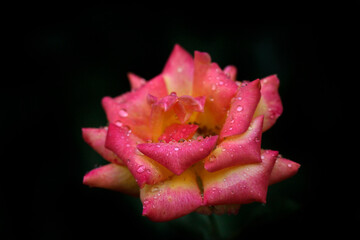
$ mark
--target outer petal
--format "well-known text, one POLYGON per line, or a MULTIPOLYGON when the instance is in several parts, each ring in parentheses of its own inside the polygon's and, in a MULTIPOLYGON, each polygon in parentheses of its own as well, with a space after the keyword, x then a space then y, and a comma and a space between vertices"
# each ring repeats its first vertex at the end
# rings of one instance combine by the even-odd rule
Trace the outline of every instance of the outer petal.
POLYGON ((142 189, 140 191, 140 197, 143 204, 143 215, 147 216, 153 221, 159 222, 164 221, 168 221, 188 214, 196 210, 202 203, 202 199, 200 190, 197 184, 196 176, 190 169, 179 176, 175 176, 170 179, 152 186, 147 185, 142 189))
POLYGON ((82 135, 86 143, 87 143, 107 161, 121 165, 125 165, 124 162, 111 151, 105 148, 105 143, 107 131, 107 128, 83 128, 82 131, 82 135))
POLYGON ((138 149, 147 156, 161 164, 176 174, 179 175, 192 165, 206 157, 213 149, 215 147, 218 136, 213 136, 206 138, 189 142, 167 143, 144 143, 137 146, 138 149))
POLYGON ((198 122, 210 129, 219 129, 224 122, 227 110, 229 109, 231 99, 235 96, 237 90, 237 86, 235 82, 227 77, 227 76, 216 63, 211 63, 211 58, 207 53, 197 52, 196 50, 195 55, 194 64, 195 68, 193 90, 193 96, 206 96, 205 111, 198 116, 198 122))
POLYGON ((139 89, 141 87, 146 84, 146 80, 145 79, 140 77, 135 74, 131 73, 128 73, 127 75, 130 83, 131 89, 134 90, 139 89))
POLYGON ((220 134, 220 139, 223 139, 225 137, 241 134, 247 130, 252 119, 256 108, 260 99, 260 81, 259 79, 243 85, 245 86, 240 87, 236 95, 232 101, 229 112, 228 116, 226 119, 220 134))
POLYGON ((83 179, 83 184, 93 187, 103 188, 111 190, 118 191, 131 195, 138 196, 139 192, 139 188, 134 178, 126 167, 115 164, 108 164, 101 167, 94 169, 86 174, 83 179))
POLYGON ((148 104, 147 99, 148 94, 158 97, 163 97, 167 95, 166 87, 162 76, 157 76, 148 82, 143 86, 137 90, 132 92, 127 95, 124 101, 119 102, 116 98, 104 97, 102 101, 102 105, 105 110, 109 123, 114 123, 118 121, 130 127, 135 134, 143 139, 148 139, 151 137, 151 133, 149 130, 149 126, 148 121, 150 116, 151 110, 151 106, 148 104))
POLYGON ((279 93, 278 94, 279 80, 276 75, 272 75, 265 78, 261 79, 261 98, 259 103, 256 109, 254 117, 261 115, 265 115, 264 122, 263 131, 267 130, 274 125, 278 117, 282 114, 283 108, 279 93))
POLYGON ((219 170, 224 168, 233 166, 253 163, 257 163, 261 162, 261 138, 262 132, 263 116, 258 116, 260 117, 255 118, 250 126, 248 131, 240 135, 237 135, 227 138, 219 144, 213 152, 206 158, 204 168, 211 172, 219 170))
POLYGON ((176 44, 166 64, 162 73, 167 87, 168 93, 175 92, 180 96, 185 95, 191 95, 192 93, 193 76, 194 70, 194 62, 192 56, 179 45, 176 44))
POLYGON ((287 159, 280 157, 278 157, 276 161, 273 169, 271 173, 269 185, 274 184, 282 181, 286 179, 291 177, 296 174, 300 166, 301 165, 297 163, 287 159))
POLYGON ((115 124, 110 124, 108 130, 106 141, 106 147, 112 151, 123 160, 136 180, 139 186, 142 187, 146 184, 154 184, 158 182, 162 181, 172 175, 172 173, 162 166, 156 162, 145 156, 137 150, 136 145, 143 142, 142 140, 133 134, 128 128, 116 126, 115 124))
POLYGON ((206 170, 202 170, 200 174, 203 183, 204 191, 204 201, 205 205, 237 204, 247 204, 256 201, 265 203, 270 175, 276 159, 278 152, 269 150, 263 152, 263 158, 262 163, 252 164, 233 167, 225 169, 212 173, 207 172, 206 170))
POLYGON ((159 137, 159 141, 169 142, 171 141, 175 141, 177 142, 182 139, 187 139, 192 138, 198 128, 198 125, 192 124, 179 124, 175 123, 166 128, 162 135, 159 137))

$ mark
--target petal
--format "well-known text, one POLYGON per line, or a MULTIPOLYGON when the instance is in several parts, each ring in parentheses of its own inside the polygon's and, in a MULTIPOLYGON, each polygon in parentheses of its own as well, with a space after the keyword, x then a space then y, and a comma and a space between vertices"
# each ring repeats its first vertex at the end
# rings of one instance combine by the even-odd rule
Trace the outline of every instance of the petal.
POLYGON ((116 191, 122 192, 129 195, 138 196, 139 194, 139 188, 134 178, 126 167, 115 164, 108 164, 101 167, 94 169, 86 174, 83 179, 83 184, 93 187, 103 188, 116 191))
POLYGON ((105 147, 105 143, 107 132, 107 128, 83 128, 82 130, 82 134, 83 138, 85 141, 87 143, 107 161, 121 165, 125 165, 124 162, 111 151, 106 148, 105 147))
POLYGON ((190 119, 193 114, 193 112, 204 112, 204 108, 206 97, 203 96, 194 98, 194 97, 189 96, 185 95, 180 97, 179 96, 177 104, 175 106, 174 110, 177 116, 179 121, 182 123, 184 123, 190 119))
POLYGON ((162 181, 167 178, 173 174, 161 165, 147 157, 137 150, 136 145, 143 142, 142 140, 133 134, 128 128, 121 126, 117 126, 114 124, 110 124, 108 130, 106 141, 106 147, 112 151, 119 157, 124 160, 124 162, 127 166, 130 171, 135 178, 139 186, 142 187, 146 184, 154 184, 158 182, 162 181))
POLYGON ((180 96, 185 95, 191 95, 192 93, 193 76, 194 70, 194 62, 192 56, 185 50, 181 46, 176 44, 166 64, 162 73, 167 87, 168 93, 175 92, 180 96))
POLYGON ((146 80, 145 79, 140 77, 133 73, 129 73, 127 74, 130 84, 132 90, 135 90, 141 87, 146 84, 146 80))
POLYGON ((271 173, 269 185, 277 183, 291 177, 296 174, 300 166, 301 165, 297 163, 287 159, 280 157, 278 157, 276 161, 273 169, 271 173))
POLYGON ((256 108, 260 99, 260 80, 258 79, 247 84, 243 84, 239 89, 236 95, 232 101, 230 108, 229 113, 226 119, 220 134, 220 139, 223 139, 225 137, 241 134, 247 130, 252 119, 256 108))
POLYGON ((266 131, 274 125, 277 119, 283 112, 283 107, 278 90, 279 86, 279 80, 276 75, 272 75, 265 78, 261 79, 261 98, 255 112, 254 117, 261 115, 264 115, 264 120, 263 131, 266 131))
POLYGON ((226 113, 230 105, 230 101, 235 95, 237 90, 237 86, 235 82, 227 77, 227 76, 216 63, 211 63, 211 58, 207 53, 197 52, 196 50, 194 61, 195 70, 194 75, 193 96, 206 96, 205 110, 204 113, 200 113, 197 120, 199 122, 203 125, 212 130, 217 129, 222 125, 225 119, 226 113))
POLYGON ((151 111, 151 107, 147 101, 147 96, 150 94, 157 97, 163 97, 167 95, 166 87, 162 76, 157 76, 148 82, 143 86, 135 91, 129 93, 126 97, 126 101, 118 102, 116 98, 105 97, 102 101, 102 104, 106 112, 109 123, 114 123, 118 121, 130 127, 134 133, 138 136, 143 139, 148 139, 151 137, 151 133, 149 130, 149 119, 151 111))
POLYGON ((235 66, 231 65, 228 65, 230 66, 226 66, 224 69, 224 73, 232 80, 235 81, 236 79, 237 72, 237 68, 235 66))
POLYGON ((247 204, 256 201, 265 203, 270 175, 278 153, 274 151, 267 150, 262 153, 263 158, 261 163, 237 166, 225 169, 212 173, 210 173, 203 169, 199 172, 204 188, 204 204, 207 205, 236 204, 247 204))
POLYGON ((190 169, 179 176, 175 176, 170 179, 152 186, 146 185, 140 191, 140 197, 143 204, 143 215, 148 217, 153 221, 159 222, 164 221, 168 221, 188 214, 196 210, 202 203, 202 199, 200 190, 197 184, 196 174, 190 169))
POLYGON ((213 172, 224 168, 233 166, 253 163, 257 163, 261 162, 261 136, 262 132, 263 116, 258 116, 260 117, 255 118, 250 126, 248 131, 240 135, 237 135, 227 138, 219 144, 216 148, 205 160, 205 164, 204 166, 207 171, 213 172))
POLYGON ((139 144, 137 147, 142 153, 164 166, 177 175, 179 175, 192 165, 206 157, 213 149, 215 147, 218 136, 212 136, 210 137, 204 138, 197 140, 187 142, 165 143, 147 143, 139 144))
POLYGON ((159 138, 159 141, 169 142, 171 141, 175 141, 177 142, 182 139, 187 139, 192 138, 198 128, 198 125, 192 124, 179 124, 175 123, 166 128, 163 133, 159 138))

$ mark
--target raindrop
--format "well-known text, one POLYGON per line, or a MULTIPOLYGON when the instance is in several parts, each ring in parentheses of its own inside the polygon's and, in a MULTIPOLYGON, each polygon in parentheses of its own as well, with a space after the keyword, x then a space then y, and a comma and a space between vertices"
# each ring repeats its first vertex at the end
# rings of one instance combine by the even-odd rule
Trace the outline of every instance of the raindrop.
POLYGON ((209 158, 209 162, 211 162, 215 161, 216 157, 215 155, 211 155, 209 158))
POLYGON ((159 190, 159 188, 158 187, 154 187, 151 189, 151 192, 155 193, 153 192, 158 192, 159 190))
POLYGON ((211 89, 214 91, 216 90, 216 85, 213 84, 211 89))
POLYGON ((239 101, 242 100, 242 97, 237 97, 237 101, 238 99, 239 101))
POLYGON ((223 81, 219 81, 219 85, 223 85, 225 83, 223 81))
POLYGON ((211 95, 209 98, 209 101, 213 102, 214 100, 214 99, 211 95))
POLYGON ((126 144, 126 147, 129 148, 130 146, 130 144, 126 144))
POLYGON ((264 160, 265 158, 265 156, 263 155, 261 155, 261 159, 264 160))
POLYGON ((119 115, 122 117, 127 117, 128 115, 127 111, 125 109, 121 109, 119 112, 119 115))
POLYGON ((292 164, 290 163, 286 165, 290 168, 292 167, 292 164))
POLYGON ((137 170, 138 173, 143 173, 145 170, 145 166, 144 165, 140 165, 137 170))
POLYGON ((180 149, 177 147, 175 147, 174 150, 177 151, 180 149))
POLYGON ((205 149, 202 148, 200 148, 199 151, 201 152, 205 149))
POLYGON ((160 148, 162 146, 159 144, 157 144, 156 147, 160 148))
POLYGON ((256 137, 255 140, 255 142, 260 142, 260 138, 258 137, 256 137))
POLYGON ((182 67, 178 67, 177 70, 178 73, 180 73, 184 70, 183 69, 182 67))
POLYGON ((123 126, 123 123, 119 121, 116 121, 115 124, 116 126, 121 127, 123 126))
POLYGON ((238 105, 236 109, 239 113, 240 112, 243 110, 243 107, 239 105, 238 105))

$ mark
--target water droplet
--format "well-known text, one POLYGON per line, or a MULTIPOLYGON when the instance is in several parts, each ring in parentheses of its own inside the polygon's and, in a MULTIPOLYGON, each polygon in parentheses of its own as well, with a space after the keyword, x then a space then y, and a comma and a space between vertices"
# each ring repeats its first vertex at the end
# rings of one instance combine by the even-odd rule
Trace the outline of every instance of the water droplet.
POLYGON ((182 67, 178 67, 177 70, 178 73, 180 73, 184 70, 183 69, 182 67))
POLYGON ((122 117, 127 117, 128 115, 127 111, 125 109, 121 109, 119 112, 119 115, 122 117))
POLYGON ((219 84, 220 86, 224 84, 224 82, 223 81, 219 81, 219 84))
POLYGON ((290 168, 292 167, 292 164, 290 163, 286 165, 290 168))
POLYGON ((234 123, 234 119, 233 118, 230 122, 232 125, 234 123))
POLYGON ((201 152, 205 149, 202 148, 200 148, 199 151, 201 152))
POLYGON ((154 186, 151 190, 151 192, 154 192, 152 193, 159 191, 159 188, 155 186, 155 188, 154 186))
POLYGON ((214 100, 214 99, 211 95, 209 98, 209 101, 213 102, 214 100))
POLYGON ((197 139, 197 141, 202 141, 203 139, 203 137, 202 136, 198 136, 197 139))
POLYGON ((214 92, 216 89, 216 85, 214 83, 211 88, 214 92))
POLYGON ((234 128, 230 127, 229 130, 230 131, 234 128))
POLYGON ((116 121, 115 124, 116 126, 121 127, 123 126, 123 123, 119 121, 116 121))
POLYGON ((130 146, 130 144, 126 144, 126 147, 129 148, 130 146))
POLYGON ((224 148, 223 147, 222 152, 225 152, 227 150, 224 148))
POLYGON ((231 194, 234 195, 234 191, 232 190, 231 189, 231 194))
POLYGON ((215 161, 216 157, 215 155, 211 155, 209 158, 209 162, 211 162, 215 161))
POLYGON ((159 144, 157 144, 156 147, 160 148, 162 146, 159 144))
POLYGON ((138 173, 143 173, 145 170, 145 166, 144 165, 140 165, 137 170, 138 173))
POLYGON ((238 112, 242 111, 243 109, 243 107, 239 105, 238 105, 236 109, 238 112))
POLYGON ((223 182, 226 182, 228 180, 225 178, 224 177, 223 182))
POLYGON ((238 99, 239 101, 242 100, 242 97, 237 97, 237 101, 238 99))
POLYGON ((255 140, 255 142, 260 142, 260 138, 258 137, 256 137, 255 140))
POLYGON ((146 200, 142 203, 145 205, 146 205, 150 202, 147 200, 146 200))
POLYGON ((265 158, 265 156, 263 155, 261 155, 261 159, 264 160, 265 158))
POLYGON ((174 150, 177 151, 180 149, 177 147, 175 147, 174 150))

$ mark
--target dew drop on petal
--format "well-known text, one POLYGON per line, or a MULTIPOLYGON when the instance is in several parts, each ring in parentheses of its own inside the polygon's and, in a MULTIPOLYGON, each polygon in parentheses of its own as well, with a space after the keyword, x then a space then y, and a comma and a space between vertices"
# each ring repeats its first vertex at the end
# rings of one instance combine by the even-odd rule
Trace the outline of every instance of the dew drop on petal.
POLYGON ((290 168, 292 167, 292 164, 290 163, 286 165, 290 168))
POLYGON ((180 149, 177 147, 175 147, 174 150, 177 151, 180 149))
POLYGON ((239 113, 240 112, 243 110, 243 107, 239 105, 238 105, 236 109, 239 113))
POLYGON ((128 112, 124 109, 122 109, 119 111, 119 115, 122 117, 127 117, 128 116, 128 112))
POLYGON ((202 148, 200 148, 199 151, 201 152, 205 149, 202 148))
POLYGON ((159 188, 158 187, 154 187, 151 189, 151 192, 155 193, 153 192, 158 192, 159 190, 159 188))
POLYGON ((144 165, 140 165, 137 170, 138 173, 143 173, 145 170, 145 166, 144 165))
POLYGON ((214 162, 216 158, 216 156, 215 155, 211 155, 209 158, 209 162, 214 162))
POLYGON ((216 89, 216 85, 214 83, 211 88, 214 92, 216 89))

